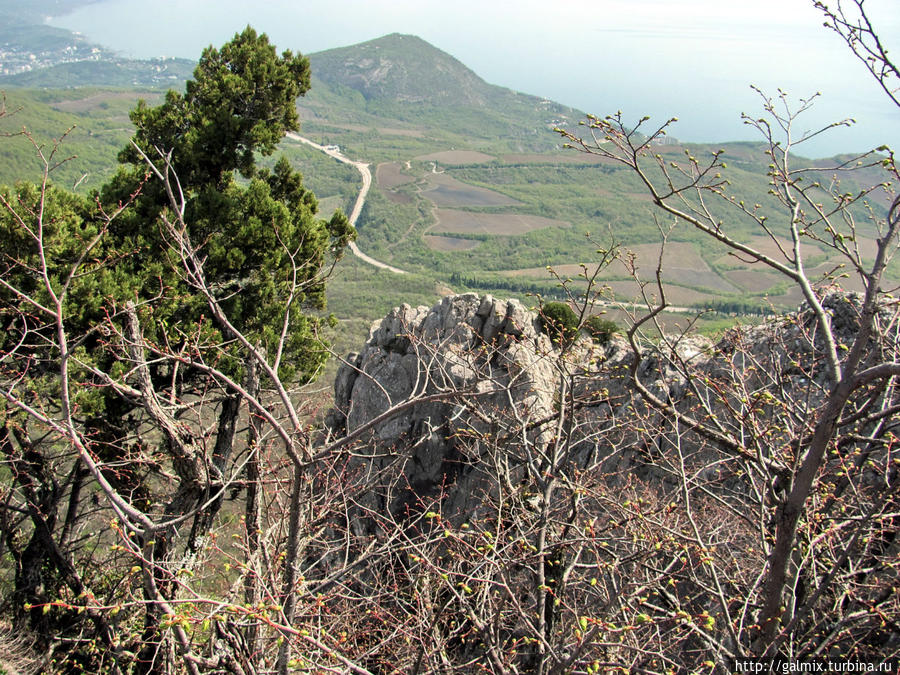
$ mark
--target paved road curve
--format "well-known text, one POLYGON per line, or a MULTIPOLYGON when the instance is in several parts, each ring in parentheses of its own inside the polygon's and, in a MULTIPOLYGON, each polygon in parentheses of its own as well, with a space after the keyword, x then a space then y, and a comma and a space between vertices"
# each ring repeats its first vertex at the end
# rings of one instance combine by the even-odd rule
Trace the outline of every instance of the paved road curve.
MULTIPOLYGON (((354 227, 364 205, 367 194, 371 186, 372 178, 368 163, 353 161, 337 151, 331 150, 293 132, 287 132, 287 137, 311 146, 344 163, 352 165, 359 170, 362 176, 363 184, 349 218, 350 222, 354 227)), ((353 254, 368 263, 379 268, 388 270, 397 274, 406 274, 406 271, 377 260, 367 255, 360 250, 354 241, 349 246, 353 254)), ((697 309, 685 307, 669 306, 667 312, 695 314, 697 309)), ((621 303, 605 301, 597 301, 598 306, 607 306, 613 308, 619 308, 623 306, 629 306, 629 303, 621 303)), ((632 305, 633 309, 646 308, 642 305, 632 305)), ((439 173, 434 165, 433 172, 439 173)))
MULTIPOLYGON (((293 132, 288 132, 286 136, 292 140, 301 142, 313 147, 344 163, 352 165, 361 173, 363 184, 348 220, 354 227, 364 205, 367 194, 371 186, 372 178, 368 163, 353 161, 337 151, 331 150, 293 132)), ((350 242, 349 247, 352 253, 364 261, 379 268, 388 270, 397 274, 404 274, 408 272, 375 259, 362 252, 355 242, 350 242)))

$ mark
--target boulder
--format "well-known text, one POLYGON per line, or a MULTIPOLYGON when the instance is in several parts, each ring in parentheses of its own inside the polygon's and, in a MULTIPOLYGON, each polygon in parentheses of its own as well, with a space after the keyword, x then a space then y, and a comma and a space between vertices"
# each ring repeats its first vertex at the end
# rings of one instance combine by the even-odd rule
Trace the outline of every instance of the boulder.
MULTIPOLYGON (((396 404, 418 401, 366 431, 360 444, 357 473, 369 481, 373 475, 383 476, 385 483, 373 491, 379 495, 367 505, 397 516, 414 504, 434 496, 452 482, 454 492, 443 504, 444 511, 460 514, 471 510, 477 494, 488 489, 488 477, 480 471, 480 453, 492 451, 485 439, 504 432, 503 423, 506 419, 539 420, 552 415, 559 377, 556 367, 557 352, 546 335, 541 332, 537 316, 517 300, 500 301, 489 296, 466 294, 446 297, 431 308, 402 305, 374 324, 361 352, 347 356, 340 368, 335 381, 335 407, 329 417, 333 432, 342 433, 358 431, 396 404)), ((548 443, 552 433, 540 426, 529 441, 539 445, 548 443)))
MULTIPOLYGON (((353 469, 365 486, 367 508, 401 520, 413 509, 440 510, 444 517, 463 520, 489 500, 501 480, 507 493, 528 475, 540 476, 548 456, 564 445, 567 465, 582 468, 599 461, 610 481, 628 482, 633 477, 666 481, 666 455, 678 449, 704 477, 714 451, 706 440, 676 432, 668 413, 652 408, 634 388, 633 373, 654 396, 691 415, 720 415, 727 434, 731 420, 741 425, 739 411, 750 404, 745 392, 754 392, 755 415, 775 404, 758 394, 770 388, 781 398, 787 386, 813 412, 827 394, 828 383, 811 312, 807 308, 751 326, 737 326, 715 343, 700 334, 665 336, 654 344, 643 344, 638 357, 625 337, 616 335, 600 346, 583 335, 561 351, 542 330, 538 315, 518 301, 468 294, 445 297, 431 308, 402 305, 374 324, 363 348, 345 359, 335 380, 335 408, 328 419, 336 435, 360 432, 353 469), (572 406, 569 426, 559 427, 556 422, 562 401, 572 406), (403 408, 376 424, 372 421, 401 403, 403 408)), ((858 330, 860 295, 836 290, 822 298, 843 354, 858 330)))

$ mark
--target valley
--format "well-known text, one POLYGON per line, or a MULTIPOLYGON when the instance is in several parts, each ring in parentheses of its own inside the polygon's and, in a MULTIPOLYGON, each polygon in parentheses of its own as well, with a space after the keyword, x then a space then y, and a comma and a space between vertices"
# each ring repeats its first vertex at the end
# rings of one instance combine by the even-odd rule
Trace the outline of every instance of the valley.
MULTIPOLYGON (((348 217, 351 225, 356 225, 361 211, 365 204, 365 200, 371 185, 372 178, 367 164, 363 162, 357 162, 349 159, 342 155, 339 150, 332 147, 321 146, 295 133, 288 133, 286 138, 304 143, 344 163, 355 167, 360 173, 362 180, 361 188, 348 217)), ((381 269, 388 270, 397 274, 405 274, 406 272, 370 257, 361 251, 355 242, 350 242, 348 246, 351 252, 362 261, 381 269)))
MULTIPOLYGON (((334 339, 339 353, 354 343, 366 325, 392 307, 398 274, 404 273, 405 301, 431 305, 440 295, 468 290, 519 297, 534 306, 537 295, 557 298, 586 287, 584 269, 603 287, 604 302, 629 304, 639 299, 642 280, 652 279, 661 250, 669 303, 701 313, 699 324, 711 330, 734 320, 735 313, 749 317, 792 309, 801 298, 772 274, 682 226, 674 229, 657 219, 639 181, 631 172, 603 157, 565 149, 556 128, 577 129, 583 113, 546 100, 486 84, 462 64, 415 37, 394 34, 364 44, 310 55, 313 68, 313 89, 297 102, 306 146, 288 138, 279 149, 303 173, 326 215, 337 207, 350 214, 359 232, 353 253, 338 265, 328 289, 330 311, 342 320, 334 339), (610 247, 620 248, 620 258, 594 276, 593 267, 610 247), (365 278, 366 294, 354 287, 365 278), (328 146, 341 148, 339 153, 322 151, 328 146)), ((34 139, 13 135, 0 146, 0 183, 36 176, 35 145, 47 144, 70 128, 58 151, 72 156, 56 170, 56 180, 88 190, 113 174, 116 154, 131 133, 127 113, 139 97, 158 102, 160 90, 89 87, 54 89, 51 71, 46 88, 22 87, 7 87, 7 108, 19 112, 3 121, 7 134, 26 126, 34 139)), ((762 144, 685 145, 674 142, 653 148, 668 163, 721 151, 728 165, 729 195, 770 210, 773 221, 783 217, 767 195, 766 158, 762 144)), ((770 237, 742 214, 725 203, 729 232, 783 258, 784 243, 770 237)), ((839 273, 835 251, 811 239, 805 253, 814 277, 829 284, 839 273)), ((862 207, 857 243, 864 257, 874 246, 862 207)), ((873 209, 884 209, 890 198, 873 194, 873 209)), ((872 169, 860 173, 857 184, 875 179, 872 169)))
MULTIPOLYGON (((628 673, 728 675, 751 663, 791 672, 834 663, 893 670, 900 652, 900 600, 897 595, 900 374, 900 200, 895 191, 900 172, 889 150, 811 160, 794 153, 793 116, 767 101, 763 118, 743 118, 763 135, 763 143, 688 144, 678 141, 676 123, 593 115, 487 83, 459 61, 413 35, 396 34, 303 57, 249 27, 201 53, 193 77, 167 92, 151 74, 179 79, 156 63, 110 56, 44 64, 0 78, 0 511, 0 673, 216 674, 299 673, 628 673)), ((822 6, 827 21, 852 44, 855 33, 822 6)), ((88 0, 36 0, 41 12, 88 0)), ((900 74, 883 51, 875 61, 900 74)))

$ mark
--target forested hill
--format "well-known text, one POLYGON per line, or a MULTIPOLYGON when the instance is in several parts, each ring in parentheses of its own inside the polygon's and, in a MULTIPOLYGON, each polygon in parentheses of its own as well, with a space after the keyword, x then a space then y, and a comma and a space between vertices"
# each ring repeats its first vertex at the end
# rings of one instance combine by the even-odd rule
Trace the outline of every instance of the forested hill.
MULTIPOLYGON (((331 86, 349 87, 361 93, 366 100, 380 99, 406 103, 469 105, 495 107, 518 95, 508 89, 488 84, 475 73, 458 60, 416 36, 394 33, 371 41, 312 54, 310 58, 316 77, 331 86)), ((537 97, 526 97, 538 103, 537 97)))
POLYGON ((548 131, 557 125, 582 118, 583 113, 555 102, 488 83, 455 58, 416 36, 395 33, 367 42, 310 54, 314 84, 309 94, 299 102, 304 118, 332 123, 342 121, 382 128, 386 118, 422 129, 459 134, 465 139, 513 140, 514 146, 544 152, 557 144, 556 138, 548 131))

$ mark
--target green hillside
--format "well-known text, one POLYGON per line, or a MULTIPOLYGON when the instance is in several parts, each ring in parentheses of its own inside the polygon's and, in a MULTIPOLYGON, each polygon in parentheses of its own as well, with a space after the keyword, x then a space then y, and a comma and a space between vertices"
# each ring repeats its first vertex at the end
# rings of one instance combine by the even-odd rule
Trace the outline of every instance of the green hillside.
MULTIPOLYGON (((358 224, 360 247, 374 257, 457 290, 468 288, 509 294, 558 293, 559 277, 578 276, 578 264, 598 260, 597 248, 613 240, 636 253, 642 275, 652 275, 659 250, 660 229, 638 177, 623 167, 563 148, 553 126, 576 128, 581 112, 487 84, 456 60, 413 36, 391 35, 364 44, 311 55, 316 82, 311 93, 299 103, 306 135, 322 143, 339 145, 347 156, 372 163, 377 179, 358 224)), ((670 285, 670 301, 677 305, 734 308, 762 312, 793 307, 800 298, 779 285, 776 278, 726 254, 725 249, 701 239, 695 231, 681 227, 668 234, 665 277, 670 285)), ((728 165, 729 193, 739 200, 768 206, 773 223, 782 215, 769 199, 768 158, 762 143, 734 143, 715 146, 673 143, 656 149, 669 162, 683 160, 687 155, 706 159, 719 150, 728 165)), ((724 210, 730 232, 757 246, 778 247, 759 227, 733 209, 724 210)), ((601 275, 617 298, 633 298, 638 289, 624 265, 615 264, 601 275)), ((807 252, 809 268, 823 276, 832 271, 833 251, 812 243, 807 252)), ((877 172, 867 171, 844 182, 847 191, 881 179, 877 172)), ((861 208, 858 214, 865 229, 866 214, 861 208)), ((876 211, 886 204, 875 198, 876 211)))
MULTIPOLYGON (((457 60, 414 36, 393 34, 363 44, 311 54, 313 89, 298 101, 303 135, 322 145, 339 145, 344 156, 370 164, 374 182, 358 224, 360 249, 375 258, 410 272, 401 283, 405 294, 425 302, 441 293, 471 289, 524 297, 527 293, 559 294, 560 278, 578 277, 581 265, 599 260, 598 248, 613 241, 635 252, 642 276, 651 276, 659 253, 660 225, 636 175, 617 165, 564 148, 555 127, 576 128, 583 112, 487 83, 457 60)), ((158 78, 141 91, 128 83, 142 81, 129 68, 145 73, 150 61, 119 65, 109 61, 65 64, 17 76, 42 88, 56 82, 57 89, 7 88, 7 107, 18 112, 2 121, 1 132, 13 133, 27 126, 35 143, 47 147, 69 129, 60 155, 73 156, 56 174, 56 181, 71 185, 82 179, 81 190, 100 185, 116 168, 116 155, 132 133, 127 114, 139 98, 161 97, 158 78), (116 89, 94 86, 100 81, 130 85, 116 89)), ((688 228, 669 232, 665 276, 670 285, 670 302, 682 306, 734 308, 759 312, 792 307, 798 301, 770 275, 732 257, 688 228)), ((728 165, 729 195, 771 209, 772 223, 781 216, 768 199, 767 157, 761 144, 737 143, 713 146, 673 144, 655 148, 669 163, 691 155, 702 159, 721 149, 728 165)), ((281 147, 318 196, 324 214, 338 207, 350 212, 361 183, 357 170, 303 144, 286 140, 281 147)), ((369 320, 384 314, 383 304, 366 300, 374 295, 399 301, 397 277, 387 272, 366 271, 363 263, 350 259, 340 265, 329 293, 332 310, 340 317, 369 320), (364 279, 363 295, 352 280, 364 279)), ((38 177, 40 168, 34 144, 22 135, 0 141, 0 184, 38 177)), ((600 276, 618 299, 631 300, 639 290, 624 265, 616 263, 600 276)), ((757 246, 778 246, 734 208, 725 212, 729 230, 757 246)), ((832 271, 832 251, 813 243, 807 252, 808 268, 823 276, 832 271)), ((183 78, 188 63, 166 61, 157 76, 183 78)), ((851 191, 880 177, 869 170, 843 186, 851 191)), ((884 198, 873 202, 874 211, 884 208, 884 198)), ((872 234, 862 227, 861 241, 872 234)))
POLYGON ((349 47, 333 49, 312 55, 311 62, 318 78, 330 86, 347 86, 361 93, 367 101, 392 101, 398 104, 455 105, 488 107, 498 102, 509 91, 490 86, 459 61, 419 38, 411 35, 393 34, 349 47))
POLYGON ((161 92, 130 89, 112 89, 82 88, 74 90, 44 90, 10 89, 5 92, 5 104, 9 114, 0 120, 0 133, 8 137, 0 139, 0 184, 11 184, 19 180, 39 180, 43 168, 37 149, 49 154, 56 142, 61 141, 56 157, 64 162, 53 174, 54 182, 69 187, 78 182, 82 189, 98 186, 116 171, 116 156, 134 131, 127 114, 140 97, 152 101, 161 98, 161 92))
POLYGON ((462 137, 454 140, 468 145, 475 141, 496 145, 498 141, 505 141, 510 149, 541 151, 553 148, 557 141, 546 132, 561 121, 577 119, 582 114, 563 105, 487 83, 458 60, 415 36, 392 34, 387 36, 349 47, 334 49, 310 55, 314 76, 318 82, 301 106, 315 117, 334 122, 346 117, 365 124, 367 119, 391 121, 405 127, 417 128, 429 134, 462 137))

